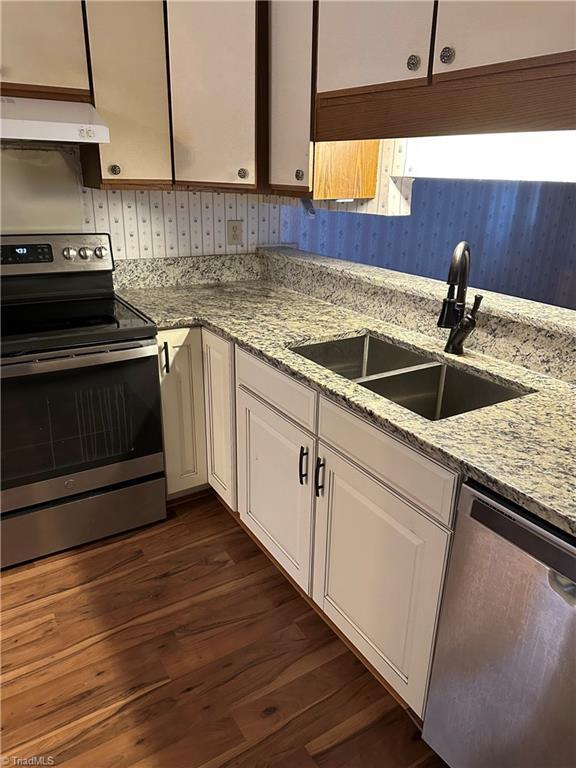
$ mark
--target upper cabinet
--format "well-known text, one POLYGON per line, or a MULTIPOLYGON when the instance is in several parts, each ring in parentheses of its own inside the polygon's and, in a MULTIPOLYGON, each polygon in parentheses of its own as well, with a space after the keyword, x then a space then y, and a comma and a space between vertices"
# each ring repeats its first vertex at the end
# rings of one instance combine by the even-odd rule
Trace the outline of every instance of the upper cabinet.
POLYGON ((270 0, 270 86, 269 90, 270 106, 270 183, 273 189, 291 188, 309 190, 312 181, 310 168, 311 152, 312 63, 313 59, 313 0, 302 0, 298 2, 287 2, 283 0, 270 0))
POLYGON ((126 0, 111 2, 88 0, 86 8, 91 59, 95 105, 110 129, 111 143, 84 149, 84 153, 99 153, 99 166, 96 170, 96 179, 84 179, 93 183, 102 180, 102 186, 123 186, 127 180, 140 182, 144 185, 157 181, 170 187, 172 176, 167 76, 163 3, 159 0, 126 0))
POLYGON ((371 198, 375 196, 380 142, 332 142, 314 145, 312 141, 313 103, 316 52, 314 48, 316 19, 312 0, 289 2, 285 0, 271 0, 269 28, 270 64, 269 96, 270 102, 270 186, 272 192, 312 196, 318 200, 345 198, 371 198))
POLYGON ((257 4, 255 0, 238 0, 214 2, 168 0, 167 13, 172 109, 175 181, 191 185, 206 184, 213 186, 254 186, 256 182, 256 30, 257 4))
POLYGON ((319 0, 318 75, 314 127, 314 141, 325 141, 531 131, 569 130, 575 128, 576 7, 574 2, 526 1, 440 0, 436 3, 399 0, 366 2, 319 0), (432 73, 428 71, 431 51, 433 55, 432 73))
POLYGON ((2 4, 2 66, 1 77, 5 92, 10 91, 6 86, 24 86, 17 95, 41 95, 34 92, 34 86, 54 90, 71 89, 76 95, 90 97, 81 2, 79 0, 40 2, 22 2, 18 0, 5 0, 2 4))
POLYGON ((433 0, 407 2, 403 0, 366 1, 348 0, 337 2, 330 0, 320 0, 319 8, 317 89, 320 93, 401 81, 426 80, 432 35, 432 28, 434 4, 433 0))
POLYGON ((488 2, 480 0, 439 0, 435 53, 433 71, 435 75, 448 75, 455 71, 569 51, 576 47, 576 3, 568 1, 488 2))

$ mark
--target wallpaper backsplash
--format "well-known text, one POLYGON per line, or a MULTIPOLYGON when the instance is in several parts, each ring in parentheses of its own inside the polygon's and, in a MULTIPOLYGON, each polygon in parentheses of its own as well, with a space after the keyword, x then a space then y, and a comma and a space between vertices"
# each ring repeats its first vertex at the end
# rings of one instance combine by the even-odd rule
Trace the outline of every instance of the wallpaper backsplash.
POLYGON ((319 210, 315 219, 308 219, 297 207, 283 207, 281 218, 281 241, 298 243, 300 248, 329 256, 445 280, 453 248, 460 239, 467 239, 471 245, 471 284, 476 287, 566 307, 576 309, 576 185, 555 183, 434 180, 418 179, 413 183, 411 215, 402 218, 359 215, 319 210))
POLYGON ((82 192, 84 231, 110 232, 114 256, 117 260, 156 257, 246 253, 254 250, 259 245, 279 243, 281 198, 254 194, 174 191, 106 191, 84 188, 82 192), (241 245, 228 245, 226 234, 228 220, 240 220, 244 222, 244 239, 241 245))
MULTIPOLYGON (((275 244, 279 243, 281 206, 301 209, 299 200, 292 198, 252 194, 178 191, 104 191, 82 188, 83 226, 85 231, 103 231, 111 234, 116 259, 174 256, 207 255, 223 253, 231 254, 253 251, 257 245, 275 244), (244 240, 241 246, 229 246, 226 236, 228 219, 244 221, 244 240)), ((381 142, 376 196, 372 199, 338 203, 334 201, 315 201, 315 208, 320 209, 395 216, 406 216, 410 214, 412 179, 403 178, 405 163, 405 140, 387 140, 381 142)))

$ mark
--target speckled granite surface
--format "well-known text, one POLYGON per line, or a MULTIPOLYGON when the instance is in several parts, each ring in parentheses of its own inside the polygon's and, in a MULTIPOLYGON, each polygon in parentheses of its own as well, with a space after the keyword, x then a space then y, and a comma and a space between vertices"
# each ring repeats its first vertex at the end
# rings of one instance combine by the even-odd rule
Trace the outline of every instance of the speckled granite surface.
POLYGON ((262 275, 264 260, 253 252, 244 254, 157 258, 118 260, 115 264, 114 283, 117 290, 136 284, 153 287, 187 285, 202 283, 232 282, 239 280, 258 280, 262 275))
MULTIPOLYGON (((440 281, 357 263, 328 258, 286 247, 258 249, 263 259, 263 276, 274 283, 339 305, 355 308, 361 305, 364 313, 443 340, 448 332, 435 326, 442 300, 446 295, 446 284, 440 281)), ((475 293, 483 293, 484 300, 479 313, 477 330, 467 343, 471 349, 576 383, 576 312, 569 310, 470 287, 468 293, 469 303, 475 293)))
POLYGON ((444 355, 442 340, 262 281, 253 281, 207 286, 122 289, 121 295, 152 317, 161 329, 200 325, 211 328, 375 423, 428 455, 478 481, 560 528, 576 535, 576 387, 545 375, 469 350, 462 359, 444 355), (527 390, 537 390, 516 399, 433 423, 341 377, 291 351, 289 347, 299 343, 357 334, 365 330, 432 354, 436 358, 475 371, 495 380, 512 382, 527 390))

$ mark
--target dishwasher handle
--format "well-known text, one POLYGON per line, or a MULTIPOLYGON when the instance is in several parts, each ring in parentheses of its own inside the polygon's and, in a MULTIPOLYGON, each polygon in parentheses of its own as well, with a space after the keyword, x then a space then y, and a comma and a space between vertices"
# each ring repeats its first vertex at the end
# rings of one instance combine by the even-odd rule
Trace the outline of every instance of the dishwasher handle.
POLYGON ((470 517, 508 541, 569 581, 576 583, 576 547, 545 529, 538 526, 512 510, 488 502, 481 498, 476 497, 473 501, 470 513, 470 517))

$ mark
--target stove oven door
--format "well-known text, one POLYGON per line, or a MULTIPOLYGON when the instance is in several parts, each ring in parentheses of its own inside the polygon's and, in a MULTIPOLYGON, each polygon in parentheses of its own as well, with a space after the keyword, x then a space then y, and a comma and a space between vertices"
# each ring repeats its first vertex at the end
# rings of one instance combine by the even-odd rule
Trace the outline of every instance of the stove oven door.
POLYGON ((163 472, 163 458, 160 393, 156 342, 148 341, 79 349, 5 361, 2 367, 1 430, 1 466, 2 512, 7 513, 102 489, 108 489, 163 472))

